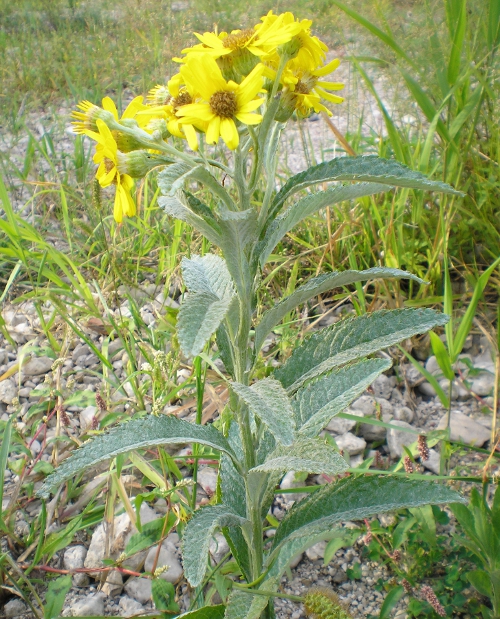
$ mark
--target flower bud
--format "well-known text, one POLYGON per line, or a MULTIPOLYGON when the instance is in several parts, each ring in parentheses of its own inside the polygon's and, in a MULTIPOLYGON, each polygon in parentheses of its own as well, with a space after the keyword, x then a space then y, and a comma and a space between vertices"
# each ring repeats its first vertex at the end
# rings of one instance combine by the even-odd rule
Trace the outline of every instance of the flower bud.
POLYGON ((156 158, 145 150, 134 150, 131 152, 117 152, 117 169, 120 174, 126 174, 133 178, 143 178, 158 163, 156 158))

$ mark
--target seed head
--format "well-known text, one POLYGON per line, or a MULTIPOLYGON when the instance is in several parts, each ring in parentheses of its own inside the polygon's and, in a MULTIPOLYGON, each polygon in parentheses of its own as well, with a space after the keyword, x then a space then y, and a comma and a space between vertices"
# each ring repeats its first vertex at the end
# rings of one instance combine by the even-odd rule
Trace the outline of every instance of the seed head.
POLYGON ((406 473, 410 474, 414 472, 413 464, 409 456, 406 456, 404 459, 404 466, 406 473))
POLYGON ((427 444, 427 440, 425 435, 419 435, 417 441, 417 447, 422 461, 426 461, 430 459, 429 449, 427 444))
POLYGON ((420 592, 422 596, 432 607, 438 615, 442 617, 446 617, 446 612, 444 608, 439 601, 431 587, 427 585, 421 587, 420 592))
POLYGON ((315 619, 351 619, 351 616, 342 605, 337 595, 329 589, 317 587, 310 590, 305 597, 304 604, 306 615, 315 619))
POLYGON ((97 391, 96 396, 96 403, 98 408, 100 412, 104 412, 107 410, 107 406, 105 401, 101 393, 97 391))

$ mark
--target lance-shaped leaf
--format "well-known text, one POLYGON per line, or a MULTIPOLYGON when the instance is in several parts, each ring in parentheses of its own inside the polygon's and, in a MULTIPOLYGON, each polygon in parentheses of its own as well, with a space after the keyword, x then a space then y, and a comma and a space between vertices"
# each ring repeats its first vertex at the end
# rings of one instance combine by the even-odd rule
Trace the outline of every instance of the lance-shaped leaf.
POLYGON ((242 212, 235 212, 220 208, 219 213, 221 232, 221 240, 219 245, 223 252, 227 262, 228 267, 238 290, 250 291, 253 283, 250 277, 250 271, 246 255, 245 249, 247 245, 255 240, 257 232, 257 213, 253 208, 242 212))
POLYGON ((193 197, 191 201, 179 192, 178 197, 160 196, 158 199, 159 206, 164 209, 167 214, 171 216, 187 223, 207 238, 213 244, 220 246, 221 240, 220 230, 216 220, 212 215, 208 216, 204 209, 195 210, 192 204, 196 205, 197 199, 193 197))
POLYGON ((219 605, 207 606, 191 611, 176 616, 176 619, 222 619, 224 618, 226 606, 222 604, 219 605))
POLYGON ((227 313, 234 297, 234 287, 225 262, 222 258, 211 254, 201 257, 196 255, 191 259, 183 259, 182 264, 183 277, 189 292, 184 298, 178 317, 178 336, 181 347, 186 356, 194 356, 199 354, 210 337, 217 329, 227 313))
POLYGON ((354 185, 337 186, 306 196, 291 206, 282 214, 275 219, 267 229, 265 236, 259 245, 258 253, 261 267, 264 266, 269 256, 277 244, 283 237, 288 232, 301 221, 323 208, 348 200, 352 200, 390 190, 391 186, 378 183, 359 183, 354 185))
POLYGON ((387 371, 391 366, 391 361, 383 359, 368 359, 355 364, 346 366, 322 376, 306 385, 296 393, 292 401, 298 433, 304 436, 311 437, 317 436, 333 417, 344 410, 347 406, 364 392, 382 372, 387 371))
POLYGON ((332 181, 359 181, 380 183, 393 186, 436 191, 458 195, 463 195, 446 183, 430 180, 420 172, 414 171, 402 164, 394 160, 387 160, 374 155, 339 158, 313 166, 289 179, 275 197, 271 207, 271 215, 276 214, 281 208, 285 200, 296 192, 318 183, 332 181))
POLYGON ((447 323, 450 318, 446 315, 427 308, 417 309, 382 310, 361 316, 340 321, 312 335, 296 348, 286 363, 275 371, 274 375, 290 393, 301 387, 304 382, 350 361, 361 358, 411 337, 447 323))
POLYGON ((193 165, 186 162, 181 162, 165 167, 158 175, 158 185, 163 195, 173 196, 179 189, 181 189, 185 181, 195 174, 197 170, 202 167, 199 165, 193 165))
POLYGON ((244 526, 250 524, 246 519, 233 512, 225 505, 214 505, 199 509, 188 523, 184 532, 182 540, 182 551, 184 571, 187 579, 193 587, 199 586, 203 580, 208 566, 207 562, 210 542, 215 530, 224 527, 244 526))
POLYGON ((231 383, 231 387, 236 394, 247 404, 251 412, 263 422, 267 426, 274 436, 276 440, 284 445, 291 445, 294 438, 294 418, 290 400, 282 386, 279 382, 271 378, 266 378, 255 383, 250 387, 237 383, 231 383))
POLYGON ((172 416, 155 416, 151 415, 141 419, 134 420, 119 425, 107 433, 97 436, 78 449, 53 472, 45 481, 37 494, 42 498, 48 498, 50 492, 63 482, 69 479, 74 475, 90 468, 101 462, 123 453, 133 450, 174 443, 187 443, 194 442, 207 445, 229 455, 238 467, 236 457, 227 440, 218 430, 211 426, 196 425, 172 416))
POLYGON ((322 440, 304 437, 300 437, 290 446, 278 445, 274 451, 270 454, 264 463, 250 470, 250 476, 254 473, 277 471, 282 472, 291 471, 332 475, 337 475, 347 470, 349 466, 339 453, 331 446, 327 444, 322 440))
POLYGON ((402 278, 411 279, 422 284, 426 282, 409 272, 398 269, 377 267, 362 271, 350 270, 342 272, 327 273, 311 279, 269 310, 264 313, 255 333, 255 350, 259 351, 266 337, 275 326, 282 320, 284 316, 299 305, 320 294, 338 287, 372 279, 393 279, 402 278))
POLYGON ((341 521, 361 520, 381 512, 430 504, 465 502, 458 493, 443 485, 419 480, 389 477, 363 476, 347 478, 336 483, 324 486, 297 504, 287 513, 277 529, 272 548, 272 556, 286 542, 306 536, 319 535, 341 521))
POLYGON ((224 614, 225 619, 259 619, 268 604, 268 598, 260 595, 253 595, 250 591, 234 590, 231 594, 228 600, 225 615, 224 614))

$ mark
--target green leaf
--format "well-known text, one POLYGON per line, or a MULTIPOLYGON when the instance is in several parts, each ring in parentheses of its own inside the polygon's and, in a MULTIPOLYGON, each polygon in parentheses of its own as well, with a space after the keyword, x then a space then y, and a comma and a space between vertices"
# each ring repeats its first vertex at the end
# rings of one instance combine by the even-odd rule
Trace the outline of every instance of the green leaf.
POLYGON ((179 162, 164 168, 158 175, 157 179, 158 185, 163 195, 172 196, 180 189, 181 189, 185 181, 189 179, 192 175, 196 173, 197 169, 201 168, 201 165, 193 166, 195 165, 184 162, 179 162))
POLYGON ((232 280, 224 260, 218 256, 208 254, 202 257, 194 255, 192 259, 183 258, 182 263, 183 277, 189 292, 185 297, 180 309, 177 322, 179 342, 185 356, 195 356, 200 353, 208 340, 217 329, 228 311, 234 296, 234 289, 232 280))
POLYGON ((455 374, 453 370, 449 354, 444 344, 436 333, 430 331, 431 346, 437 362, 444 375, 448 380, 453 381, 455 378, 455 374))
POLYGON ((392 611, 396 606, 405 593, 403 586, 399 586, 391 589, 387 595, 385 599, 379 614, 378 619, 390 619, 392 611))
POLYGON ((302 386, 304 382, 333 368, 373 353, 419 333, 423 333, 436 326, 444 325, 450 317, 430 309, 399 309, 397 310, 382 310, 336 323, 312 335, 294 350, 291 356, 283 366, 275 371, 274 375, 290 393, 302 386))
POLYGON ((234 212, 223 208, 220 213, 221 240, 219 246, 222 250, 227 263, 228 268, 238 290, 243 291, 251 290, 253 283, 250 277, 250 271, 245 250, 248 244, 255 241, 257 233, 257 214, 254 208, 241 212, 234 212))
POLYGON ((49 535, 44 542, 40 555, 47 555, 47 561, 49 561, 55 553, 69 546, 75 534, 80 530, 80 526, 83 518, 83 514, 80 514, 72 520, 60 531, 49 535))
POLYGON ((259 351, 267 335, 283 318, 289 312, 301 304, 318 295, 335 288, 352 284, 358 282, 373 279, 389 279, 402 278, 411 279, 421 284, 426 282, 410 273, 397 269, 376 267, 363 271, 348 270, 343 272, 327 273, 311 279, 269 310, 265 312, 255 332, 255 350, 259 351))
POLYGON ((453 86, 458 78, 460 71, 461 59, 463 48, 464 36, 465 36, 467 20, 466 0, 454 0, 454 4, 457 10, 455 29, 448 66, 447 76, 449 85, 453 86))
POLYGON ((259 619, 262 613, 268 605, 268 598, 260 595, 254 595, 250 592, 239 590, 233 590, 228 600, 226 611, 224 615, 225 619, 259 619))
POLYGON ((237 459, 224 436, 212 426, 195 425, 173 416, 150 416, 124 423, 114 428, 108 433, 100 435, 88 442, 78 449, 49 476, 36 494, 42 498, 48 498, 50 492, 63 482, 69 479, 75 474, 122 453, 158 445, 194 442, 207 445, 213 448, 226 453, 237 463, 237 459))
POLYGON ((324 486, 294 506, 285 516, 277 530, 273 541, 272 554, 286 541, 300 537, 318 534, 329 529, 339 522, 350 520, 360 520, 381 512, 390 511, 402 508, 415 507, 429 503, 434 504, 457 502, 463 502, 462 496, 443 485, 417 480, 400 478, 363 476, 348 478, 334 484, 324 486))
POLYGON ((187 223, 207 238, 213 244, 220 246, 221 241, 220 230, 216 221, 202 216, 198 213, 194 212, 190 206, 184 202, 183 198, 180 194, 179 197, 170 197, 160 196, 158 199, 159 206, 169 215, 187 223))
POLYGON ((276 440, 285 445, 291 445, 294 438, 294 416, 290 401, 285 391, 280 383, 272 378, 266 378, 255 383, 249 387, 235 382, 230 384, 232 389, 248 406, 251 412, 261 420, 269 429, 274 436, 276 440))
POLYGON ((216 605, 214 606, 206 606, 196 610, 187 612, 177 616, 176 619, 223 619, 226 607, 225 605, 216 605))
POLYGON ((152 596, 156 609, 177 612, 179 611, 179 607, 175 600, 175 588, 173 584, 160 578, 154 578, 151 583, 152 587, 152 596))
POLYGON ((245 526, 248 521, 232 511, 225 505, 206 506, 198 510, 187 524, 182 540, 182 550, 183 562, 186 578, 193 587, 199 586, 202 582, 207 569, 207 563, 210 541, 215 530, 224 527, 245 526))
POLYGON ((491 582, 489 575, 486 571, 477 569, 478 570, 473 570, 467 573, 467 578, 474 588, 482 595, 491 598, 493 593, 491 582))
POLYGON ((143 525, 141 531, 131 536, 131 537, 124 551, 127 556, 132 555, 140 551, 153 545, 159 541, 162 536, 162 531, 166 536, 177 521, 177 517, 173 511, 168 513, 166 527, 164 517, 156 519, 143 525))
POLYGON ((291 446, 278 445, 276 449, 270 454, 264 463, 250 470, 250 475, 254 472, 287 471, 293 470, 297 472, 315 473, 319 474, 324 473, 328 475, 337 475, 343 472, 350 467, 347 463, 334 448, 327 444, 323 440, 303 437, 299 437, 291 446))
POLYGON ((448 397, 439 383, 435 376, 433 375, 420 363, 409 353, 402 347, 398 346, 399 350, 402 352, 415 368, 419 370, 421 373, 433 387, 441 403, 445 408, 449 408, 449 401, 448 397))
POLYGON ((339 158, 313 166, 289 179, 275 197, 271 209, 272 214, 277 213, 281 208, 285 200, 293 194, 314 184, 331 181, 353 181, 376 182, 397 187, 402 187, 443 192, 458 195, 463 195, 447 184, 439 181, 432 181, 419 172, 410 169, 404 165, 394 160, 387 160, 374 155, 356 157, 345 157, 339 158))
POLYGON ((327 190, 308 195, 291 206, 268 226, 264 237, 257 250, 261 267, 265 265, 269 256, 282 237, 301 221, 321 209, 343 201, 352 200, 390 190, 390 186, 377 183, 360 183, 355 185, 348 185, 331 187, 327 190))
POLYGON ((393 531, 392 536, 393 550, 397 549, 405 543, 408 537, 408 533, 411 528, 416 524, 417 520, 415 517, 407 517, 399 523, 393 531))
POLYGON ((2 507, 3 503, 3 495, 5 486, 4 483, 5 471, 7 468, 8 457, 10 449, 10 444, 12 433, 12 416, 4 427, 0 451, 0 528, 6 532, 8 531, 7 526, 1 517, 3 509, 2 507))
POLYGON ((359 529, 350 530, 352 529, 340 529, 334 532, 334 536, 328 543, 325 549, 323 563, 325 566, 329 564, 338 550, 345 547, 351 547, 361 534, 359 529))
POLYGON ((297 391, 292 400, 298 432, 302 435, 312 437, 318 435, 334 416, 341 412, 353 401, 362 394, 379 375, 391 367, 391 361, 383 359, 369 359, 339 369, 322 376, 297 391))
POLYGON ((56 619, 60 614, 64 605, 66 595, 72 586, 72 578, 70 574, 60 577, 55 580, 50 581, 46 595, 46 602, 43 608, 44 619, 56 619))

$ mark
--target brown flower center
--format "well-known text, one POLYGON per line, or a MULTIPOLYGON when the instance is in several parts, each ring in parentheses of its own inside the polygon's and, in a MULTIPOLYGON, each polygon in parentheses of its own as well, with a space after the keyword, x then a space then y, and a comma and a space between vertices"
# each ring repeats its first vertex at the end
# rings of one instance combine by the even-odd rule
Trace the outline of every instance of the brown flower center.
POLYGON ((294 91, 297 94, 309 94, 310 90, 307 84, 300 80, 296 83, 294 91))
POLYGON ((179 95, 171 100, 174 112, 180 107, 186 105, 191 104, 193 101, 191 96, 188 92, 184 90, 179 93, 179 95))
POLYGON ((228 35, 222 42, 224 47, 229 49, 234 50, 244 47, 247 42, 254 36, 255 32, 253 28, 248 28, 241 31, 237 33, 228 35))
POLYGON ((225 118, 232 118, 237 111, 237 101, 235 93, 231 91, 218 91, 211 96, 209 103, 212 112, 218 116, 225 118))

